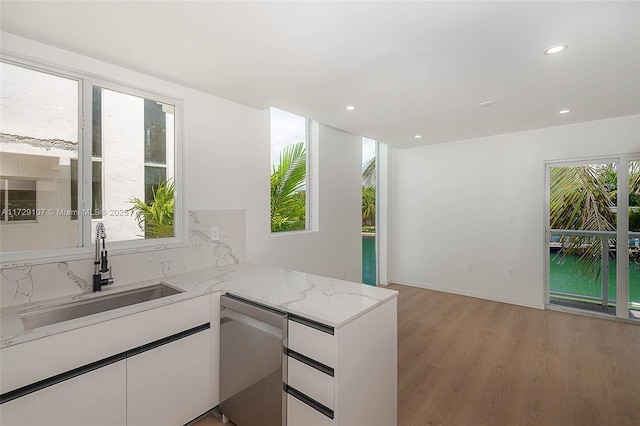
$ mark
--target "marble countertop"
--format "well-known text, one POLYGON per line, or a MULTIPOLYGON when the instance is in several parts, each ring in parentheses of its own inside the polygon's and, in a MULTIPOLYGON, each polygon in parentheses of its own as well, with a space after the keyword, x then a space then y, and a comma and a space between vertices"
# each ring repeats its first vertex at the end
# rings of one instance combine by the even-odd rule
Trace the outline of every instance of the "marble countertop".
POLYGON ((98 293, 83 293, 77 296, 52 299, 40 302, 2 308, 0 312, 1 348, 17 344, 147 310, 217 291, 227 292, 268 306, 296 314, 338 328, 397 295, 396 291, 305 273, 247 263, 239 263, 231 265, 179 274, 145 281, 129 285, 115 286, 98 293), (185 291, 175 295, 33 329, 25 330, 19 315, 21 312, 42 309, 62 303, 84 300, 160 283, 185 291))

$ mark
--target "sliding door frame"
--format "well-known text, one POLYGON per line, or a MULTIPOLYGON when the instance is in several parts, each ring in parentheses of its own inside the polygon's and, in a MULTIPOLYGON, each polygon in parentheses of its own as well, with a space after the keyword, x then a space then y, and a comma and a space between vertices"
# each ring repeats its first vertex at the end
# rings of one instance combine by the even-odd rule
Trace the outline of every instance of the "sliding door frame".
POLYGON ((544 229, 543 237, 544 257, 544 303, 545 309, 563 311, 604 318, 615 318, 626 321, 638 322, 629 318, 629 254, 627 241, 629 237, 628 201, 629 194, 628 175, 630 162, 640 160, 640 154, 632 153, 613 156, 589 157, 574 159, 545 161, 545 172, 544 229), (550 172, 552 167, 567 167, 585 165, 596 163, 617 163, 617 213, 616 234, 617 248, 624 248, 624 250, 616 250, 616 316, 607 315, 579 309, 556 305, 550 303, 550 274, 549 243, 551 239, 550 218, 550 172))

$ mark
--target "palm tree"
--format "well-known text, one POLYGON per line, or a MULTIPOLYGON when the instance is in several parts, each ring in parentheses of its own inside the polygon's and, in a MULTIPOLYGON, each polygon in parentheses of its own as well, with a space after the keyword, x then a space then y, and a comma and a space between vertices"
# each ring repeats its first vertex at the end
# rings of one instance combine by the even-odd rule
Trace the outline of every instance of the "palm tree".
POLYGON ((144 238, 165 238, 174 236, 174 220, 175 200, 174 193, 175 191, 173 179, 161 183, 156 190, 152 186, 153 198, 153 202, 149 205, 143 201, 134 197, 128 201, 134 205, 129 209, 134 215, 139 227, 144 233, 144 238))
POLYGON ((376 191, 375 187, 368 187, 362 186, 362 223, 363 227, 374 227, 375 225, 376 208, 375 204, 376 198, 376 191))
POLYGON ((281 152, 278 166, 273 166, 270 182, 271 186, 271 231, 276 232, 287 230, 295 230, 304 229, 305 225, 306 203, 301 201, 305 195, 304 187, 306 182, 306 149, 304 141, 286 146, 281 152))
POLYGON ((375 186, 376 180, 376 166, 375 157, 372 157, 364 166, 362 172, 362 225, 364 231, 364 227, 375 227, 376 203, 376 190, 375 186))
POLYGON ((372 157, 364 166, 362 172, 362 185, 366 187, 375 187, 376 179, 376 157, 372 157))
MULTIPOLYGON (((557 167, 551 169, 550 196, 550 229, 601 231, 615 231, 616 215, 614 211, 613 192, 607 185, 607 175, 614 170, 612 165, 587 165, 571 167, 557 167)), ((598 243, 599 238, 590 236, 562 236, 562 242, 566 245, 562 257, 574 254, 580 254, 579 264, 596 279, 600 271, 600 259, 602 255, 602 245, 598 243)))

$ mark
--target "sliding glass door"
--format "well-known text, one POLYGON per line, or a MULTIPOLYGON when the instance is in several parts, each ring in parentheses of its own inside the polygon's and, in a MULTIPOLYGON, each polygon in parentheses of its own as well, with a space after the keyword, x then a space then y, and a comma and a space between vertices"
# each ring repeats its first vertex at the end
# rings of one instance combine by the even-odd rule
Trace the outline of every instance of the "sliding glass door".
POLYGON ((580 162, 547 164, 547 206, 548 210, 546 255, 547 265, 547 303, 551 306, 580 310, 624 318, 640 318, 640 271, 638 265, 640 249, 640 164, 633 156, 580 162))

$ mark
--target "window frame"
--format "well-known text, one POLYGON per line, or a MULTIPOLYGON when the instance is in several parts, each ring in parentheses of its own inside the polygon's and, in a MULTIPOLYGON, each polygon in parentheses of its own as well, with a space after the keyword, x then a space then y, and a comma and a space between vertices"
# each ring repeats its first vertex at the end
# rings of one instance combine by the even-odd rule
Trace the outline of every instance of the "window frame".
POLYGON ((5 192, 2 195, 2 204, 6 210, 3 210, 0 215, 0 226, 12 226, 16 224, 21 224, 38 223, 38 217, 37 213, 34 214, 35 218, 33 219, 9 220, 9 200, 9 196, 11 193, 9 189, 9 181, 19 181, 32 182, 34 187, 36 205, 32 208, 34 211, 38 211, 37 202, 37 180, 33 179, 19 179, 0 176, 0 191, 5 192))
MULTIPOLYGON (((304 142, 305 146, 305 168, 306 172, 305 183, 305 228, 297 230, 279 231, 273 232, 269 224, 269 232, 270 236, 274 237, 292 235, 317 231, 317 189, 315 175, 315 160, 317 156, 314 150, 317 144, 317 137, 314 136, 314 120, 289 111, 271 106, 269 110, 270 112, 270 127, 272 126, 271 117, 271 109, 276 109, 305 119, 305 138, 304 142)), ((270 214, 269 219, 271 220, 270 214)))
MULTIPOLYGON (((92 91, 94 86, 175 106, 174 117, 174 177, 175 193, 174 236, 169 238, 116 241, 109 242, 107 228, 107 242, 110 254, 114 255, 183 247, 187 246, 186 239, 187 234, 186 209, 184 193, 183 156, 182 148, 184 115, 184 100, 132 84, 114 81, 104 77, 31 60, 12 55, 0 54, 0 62, 76 81, 78 84, 78 210, 91 209, 92 200, 92 165, 93 161, 92 152, 92 91)), ((94 248, 91 242, 92 222, 104 220, 80 215, 84 218, 78 221, 78 246, 68 248, 43 249, 9 252, 0 252, 0 267, 4 268, 29 264, 40 264, 61 261, 87 259, 93 258, 94 248)), ((103 163, 105 146, 99 159, 103 163)), ((101 193, 104 201, 104 185, 101 193)), ((105 170, 102 166, 103 182, 105 170)))

